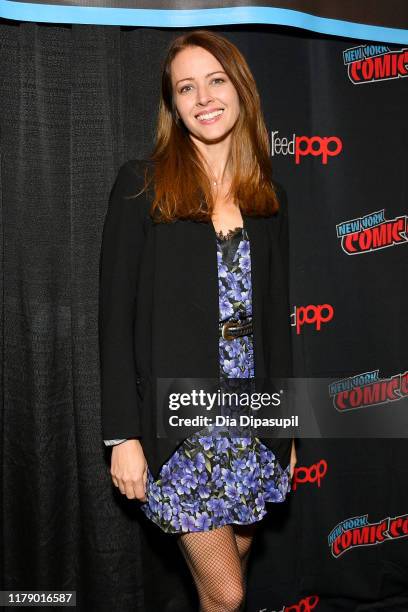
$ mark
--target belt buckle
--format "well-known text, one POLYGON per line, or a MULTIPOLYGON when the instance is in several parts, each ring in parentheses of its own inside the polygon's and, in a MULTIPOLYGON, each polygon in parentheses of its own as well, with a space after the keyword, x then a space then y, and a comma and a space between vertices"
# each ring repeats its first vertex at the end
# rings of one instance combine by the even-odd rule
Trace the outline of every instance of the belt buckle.
POLYGON ((237 322, 239 321, 230 320, 226 322, 225 322, 222 327, 222 337, 226 340, 232 340, 236 337, 233 335, 229 334, 227 330, 231 327, 236 326, 237 322))

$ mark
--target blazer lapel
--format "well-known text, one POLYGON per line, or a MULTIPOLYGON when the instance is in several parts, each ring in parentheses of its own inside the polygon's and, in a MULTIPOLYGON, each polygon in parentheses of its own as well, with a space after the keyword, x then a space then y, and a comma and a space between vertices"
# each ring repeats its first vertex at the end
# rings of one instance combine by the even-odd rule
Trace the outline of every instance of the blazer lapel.
POLYGON ((268 269, 268 259, 267 255, 269 250, 267 233, 265 228, 265 224, 262 219, 243 215, 244 226, 247 232, 250 243, 251 264, 252 296, 253 334, 255 378, 263 378, 265 375, 265 368, 264 345, 262 335, 263 330, 262 319, 264 314, 262 308, 263 296, 267 290, 267 276, 264 271, 268 269))

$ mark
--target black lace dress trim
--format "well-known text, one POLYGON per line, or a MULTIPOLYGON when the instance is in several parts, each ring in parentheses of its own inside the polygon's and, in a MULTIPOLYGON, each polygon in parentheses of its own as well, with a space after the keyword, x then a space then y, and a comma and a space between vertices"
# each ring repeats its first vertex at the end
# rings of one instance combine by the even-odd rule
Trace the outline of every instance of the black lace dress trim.
POLYGON ((238 226, 233 229, 229 229, 225 235, 224 235, 222 229, 218 232, 216 232, 217 237, 221 240, 227 240, 229 239, 243 229, 244 228, 238 226))

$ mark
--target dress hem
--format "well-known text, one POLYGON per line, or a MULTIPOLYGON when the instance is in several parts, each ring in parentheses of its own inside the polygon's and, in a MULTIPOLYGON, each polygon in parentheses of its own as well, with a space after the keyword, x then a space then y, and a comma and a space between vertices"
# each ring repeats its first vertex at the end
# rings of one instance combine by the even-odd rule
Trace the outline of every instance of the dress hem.
MULTIPOLYGON (((263 510, 265 511, 252 521, 245 522, 233 521, 227 521, 223 523, 218 524, 208 529, 187 530, 175 531, 164 529, 158 521, 156 521, 154 517, 148 517, 150 522, 157 526, 163 532, 169 535, 182 535, 186 533, 201 533, 213 531, 218 528, 223 527, 227 525, 250 525, 258 523, 265 518, 268 512, 267 510, 263 510)), ((265 500, 265 503, 281 503, 285 502, 287 497, 288 492, 281 500, 265 500)))

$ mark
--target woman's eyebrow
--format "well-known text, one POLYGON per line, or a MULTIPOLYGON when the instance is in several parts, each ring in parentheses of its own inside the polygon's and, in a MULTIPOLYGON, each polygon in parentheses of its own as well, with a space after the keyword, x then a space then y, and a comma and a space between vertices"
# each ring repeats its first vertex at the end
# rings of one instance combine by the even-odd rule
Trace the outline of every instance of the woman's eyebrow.
MULTIPOLYGON (((226 74, 224 71, 220 70, 221 71, 216 71, 209 73, 206 75, 205 76, 206 78, 214 74, 221 73, 226 74)), ((176 82, 176 85, 181 82, 185 80, 195 80, 194 77, 185 77, 187 78, 180 79, 180 80, 176 82)))

